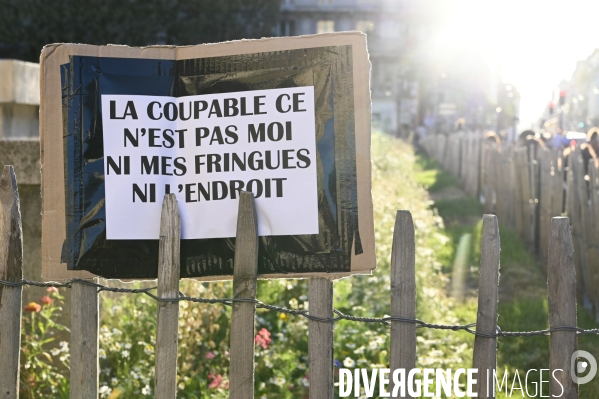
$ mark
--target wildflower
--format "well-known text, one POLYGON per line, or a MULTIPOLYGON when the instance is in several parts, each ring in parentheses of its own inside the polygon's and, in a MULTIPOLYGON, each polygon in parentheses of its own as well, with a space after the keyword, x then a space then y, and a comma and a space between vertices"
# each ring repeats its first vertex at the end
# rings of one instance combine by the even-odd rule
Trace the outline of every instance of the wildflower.
POLYGON ((49 305, 54 301, 48 296, 44 296, 40 298, 40 302, 45 305, 49 305))
POLYGON ((122 356, 125 358, 129 358, 130 352, 127 350, 123 350, 122 352, 122 356))
POLYGON ((142 395, 149 395, 151 394, 151 390, 149 386, 149 385, 146 384, 142 389, 141 391, 142 395))
POLYGON ((355 365, 355 361, 352 359, 348 357, 346 357, 343 362, 343 365, 347 368, 353 368, 355 365))
POLYGON ((30 302, 29 304, 24 307, 24 310, 28 312, 34 312, 36 313, 40 311, 42 306, 34 302, 30 302))
POLYGON ((286 321, 287 317, 285 313, 281 313, 280 316, 279 316, 282 321, 286 321))
POLYGON ((212 376, 212 380, 209 385, 209 389, 215 389, 219 388, 222 382, 222 375, 218 374, 216 377, 212 372, 209 376, 209 379, 211 375, 212 376))
POLYGON ((54 287, 48 287, 47 290, 47 292, 52 293, 57 293, 59 292, 58 288, 54 287))
POLYGON ((98 392, 99 392, 101 398, 104 398, 108 396, 112 391, 113 390, 106 385, 102 385, 104 386, 100 387, 98 392))
POLYGON ((339 360, 334 360, 334 366, 338 367, 339 368, 340 368, 342 364, 341 363, 339 360))
POLYGON ((209 351, 208 351, 205 356, 206 359, 212 359, 216 357, 216 356, 213 352, 209 351))
POLYGON ((258 333, 255 338, 255 343, 259 345, 264 349, 267 349, 269 345, 271 342, 271 337, 270 339, 271 334, 266 328, 262 328, 258 333))
POLYGON ((113 377, 111 380, 111 385, 114 386, 118 385, 118 381, 119 383, 118 379, 113 377))
POLYGON ((270 383, 278 386, 282 386, 286 383, 286 379, 282 377, 276 377, 274 378, 270 378, 269 381, 270 383))

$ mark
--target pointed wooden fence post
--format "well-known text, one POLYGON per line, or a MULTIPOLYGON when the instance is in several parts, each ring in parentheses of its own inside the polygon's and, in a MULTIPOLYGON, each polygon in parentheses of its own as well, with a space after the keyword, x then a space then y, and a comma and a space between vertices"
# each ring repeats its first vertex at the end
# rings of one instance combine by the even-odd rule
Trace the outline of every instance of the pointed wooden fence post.
MULTIPOLYGON (((498 292, 500 261, 500 238, 497 217, 493 215, 484 215, 481 240, 481 260, 479 282, 478 308, 476 326, 476 331, 485 334, 495 334, 496 330, 498 314, 498 292)), ((473 356, 473 368, 478 369, 477 383, 473 390, 481 398, 495 398, 493 386, 493 372, 496 368, 497 337, 485 337, 476 335, 473 356)))
MULTIPOLYGON (((310 378, 309 399, 333 399, 333 394, 334 381, 333 372, 333 332, 334 326, 333 322, 309 320, 309 374, 310 378)), ((309 315, 325 318, 333 318, 333 281, 326 278, 314 277, 309 279, 309 315)))
MULTIPOLYGON (((22 262, 23 254, 21 217, 16 177, 12 166, 4 166, 2 177, 0 181, 0 279, 9 282, 20 283, 22 279, 22 262)), ((20 344, 21 330, 22 286, 10 287, 0 285, 0 398, 11 399, 18 399, 20 344)))
MULTIPOLYGON (((415 269, 415 233, 411 212, 404 210, 397 211, 393 237, 391 261, 391 316, 412 319, 416 319, 416 292, 415 269)), ((411 322, 391 321, 390 373, 392 377, 394 370, 404 369, 407 374, 412 369, 416 367, 416 324, 411 322)), ((389 389, 392 394, 394 385, 391 377, 389 389)))
MULTIPOLYGON (((178 325, 179 305, 178 301, 159 301, 157 305, 157 324, 155 370, 155 398, 162 399, 174 399, 176 395, 177 359, 178 347, 178 325)), ((180 266, 180 246, 181 226, 176 196, 172 194, 166 194, 163 201, 160 227, 159 256, 157 290, 158 297, 171 299, 178 298, 179 290, 180 266)))
POLYGON ((70 399, 96 399, 98 395, 99 376, 98 361, 98 346, 99 308, 97 287, 80 282, 73 282, 71 290, 72 305, 71 310, 71 339, 70 350, 71 354, 70 375, 70 399))
MULTIPOLYGON (((548 282, 549 324, 551 328, 577 325, 576 290, 576 279, 573 255, 574 251, 569 221, 568 217, 554 217, 551 221, 551 226, 547 273, 548 282)), ((565 399, 578 399, 578 387, 571 377, 571 357, 577 350, 577 331, 553 331, 550 336, 550 367, 551 371, 550 394, 565 399)))
MULTIPOLYGON (((234 399, 254 399, 255 316, 256 304, 251 302, 233 302, 230 344, 230 389, 229 398, 234 399)), ((257 216, 252 192, 241 192, 240 196, 236 235, 233 277, 233 298, 255 299, 257 288, 258 242, 258 233, 257 216)))

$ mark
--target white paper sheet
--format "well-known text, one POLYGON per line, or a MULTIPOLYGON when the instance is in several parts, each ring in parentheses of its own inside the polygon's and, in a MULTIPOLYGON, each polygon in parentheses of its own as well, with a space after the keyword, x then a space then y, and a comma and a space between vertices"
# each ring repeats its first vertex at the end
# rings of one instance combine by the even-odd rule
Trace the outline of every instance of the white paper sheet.
POLYGON ((255 194, 260 236, 318 234, 317 169, 313 87, 290 88, 180 97, 102 95, 102 114, 104 150, 107 239, 158 239, 162 201, 165 193, 169 191, 177 196, 181 218, 183 239, 235 237, 238 202, 238 188, 255 194))

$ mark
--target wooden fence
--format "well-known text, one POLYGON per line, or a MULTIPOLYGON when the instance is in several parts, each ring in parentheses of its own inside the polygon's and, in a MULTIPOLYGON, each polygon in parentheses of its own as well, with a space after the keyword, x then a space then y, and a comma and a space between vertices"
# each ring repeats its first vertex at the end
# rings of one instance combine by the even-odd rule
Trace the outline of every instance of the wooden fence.
POLYGON ((565 157, 561 151, 534 146, 519 146, 511 145, 500 147, 492 140, 484 139, 480 133, 458 133, 449 136, 441 135, 428 137, 420 142, 426 152, 440 163, 449 173, 458 178, 467 194, 480 199, 485 212, 496 214, 502 223, 515 229, 529 251, 537 255, 544 268, 547 262, 551 217, 567 215, 571 223, 579 300, 599 321, 599 166, 594 158, 588 162, 588 173, 585 173, 585 167, 580 145, 565 157))
MULTIPOLYGON (((18 398, 22 280, 21 275, 22 241, 18 193, 13 168, 6 166, 0 184, 0 337, 0 397, 8 399, 18 398)), ((251 193, 242 193, 240 198, 234 269, 233 294, 234 298, 230 339, 230 399, 254 398, 255 308, 258 236, 254 203, 251 193)), ((549 239, 548 284, 550 328, 559 330, 551 333, 550 368, 565 390, 563 398, 577 398, 577 388, 570 376, 571 358, 577 347, 576 316, 575 273, 572 240, 567 217, 552 218, 549 239)), ((169 194, 165 198, 162 209, 158 282, 158 303, 155 376, 155 397, 161 399, 176 398, 178 305, 180 225, 175 195, 169 194)), ((390 369, 413 369, 416 365, 416 326, 434 327, 416 320, 415 241, 414 225, 410 211, 397 211, 393 237, 390 295, 391 317, 378 320, 391 324, 390 369)), ((514 333, 498 333, 497 321, 500 241, 497 216, 483 215, 478 307, 473 358, 473 367, 483 374, 485 370, 495 370, 497 339, 499 335, 522 335, 514 333)), ((98 287, 84 281, 72 283, 71 374, 71 399, 98 398, 98 287)), ((311 278, 309 284, 309 366, 311 399, 331 399, 334 394, 333 337, 333 281, 323 278, 311 278)), ((481 398, 494 397, 493 392, 488 392, 482 376, 475 390, 481 398)), ((558 393, 561 387, 552 385, 551 392, 558 393)), ((471 328, 463 325, 462 330, 471 328)))

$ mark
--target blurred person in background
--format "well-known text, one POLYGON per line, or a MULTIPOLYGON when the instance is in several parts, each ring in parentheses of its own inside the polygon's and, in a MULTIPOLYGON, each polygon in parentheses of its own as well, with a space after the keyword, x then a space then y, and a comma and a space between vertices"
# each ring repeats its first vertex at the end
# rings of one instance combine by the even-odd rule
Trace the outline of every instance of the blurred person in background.
POLYGON ((560 149, 569 145, 569 141, 563 133, 562 129, 558 129, 558 130, 552 137, 550 142, 553 149, 560 149))
POLYGON ((527 149, 527 157, 529 162, 531 162, 538 159, 538 155, 540 151, 546 147, 543 141, 538 137, 534 131, 530 130, 526 130, 519 134, 518 146, 525 146, 527 149))
POLYGON ((599 152, 599 128, 595 127, 592 127, 587 133, 587 141, 596 154, 598 154, 599 152))
MULTIPOLYGON (((587 134, 587 141, 579 145, 581 155, 582 159, 585 177, 585 181, 590 179, 588 177, 590 162, 594 162, 597 166, 597 152, 599 152, 599 128, 595 127, 589 130, 587 134)), ((564 150, 562 156, 565 174, 565 179, 567 175, 567 170, 566 168, 569 164, 569 159, 571 155, 575 153, 576 148, 576 144, 575 142, 564 150)))
POLYGON ((493 131, 489 131, 484 134, 484 140, 485 144, 492 146, 494 146, 499 150, 497 151, 501 152, 502 146, 502 141, 500 136, 493 131))

